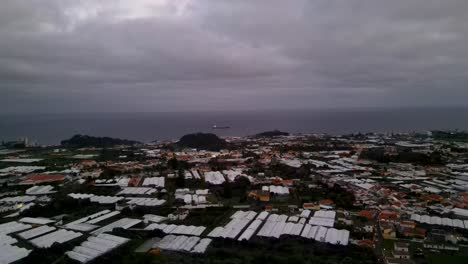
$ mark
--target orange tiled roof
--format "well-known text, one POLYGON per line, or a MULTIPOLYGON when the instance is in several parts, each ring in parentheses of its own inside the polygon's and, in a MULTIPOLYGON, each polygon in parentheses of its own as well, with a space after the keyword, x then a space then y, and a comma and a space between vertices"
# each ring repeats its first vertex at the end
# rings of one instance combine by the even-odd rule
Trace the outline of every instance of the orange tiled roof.
POLYGON ((33 175, 28 175, 26 180, 21 183, 26 184, 31 184, 45 182, 62 181, 66 178, 65 177, 64 175, 57 175, 39 174, 31 174, 33 175))
POLYGON ((359 216, 364 217, 370 219, 372 219, 374 215, 374 212, 369 210, 364 210, 359 212, 359 216))
POLYGON ((399 214, 394 212, 382 212, 381 214, 380 212, 379 219, 384 220, 394 219, 399 217, 399 214))
POLYGON ((335 203, 330 199, 324 199, 326 200, 321 200, 319 203, 322 205, 332 205, 335 203))
POLYGON ((369 247, 373 248, 374 246, 374 242, 372 240, 368 239, 366 239, 358 241, 358 245, 364 247, 369 247))

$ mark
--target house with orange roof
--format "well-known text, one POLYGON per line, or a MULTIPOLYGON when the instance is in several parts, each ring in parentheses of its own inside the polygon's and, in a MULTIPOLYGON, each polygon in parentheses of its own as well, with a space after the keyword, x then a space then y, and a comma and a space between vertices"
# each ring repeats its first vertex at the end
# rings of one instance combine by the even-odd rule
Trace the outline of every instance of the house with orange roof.
POLYGON ((23 185, 31 185, 45 183, 55 182, 59 182, 64 181, 65 177, 65 175, 59 175, 39 174, 32 174, 27 176, 26 175, 26 180, 23 181, 18 184, 23 185))
POLYGON ((282 180, 281 183, 282 185, 287 186, 291 186, 295 183, 294 182, 293 180, 282 180))
POLYGON ((139 185, 141 181, 142 177, 138 176, 134 176, 136 177, 133 177, 129 180, 128 185, 130 187, 135 187, 139 186, 139 185))
POLYGON ((391 239, 396 238, 396 231, 395 226, 391 223, 385 222, 381 222, 383 223, 380 223, 382 235, 384 238, 385 239, 391 239))
POLYGON ((426 195, 422 198, 427 202, 425 203, 437 202, 441 202, 443 201, 443 197, 441 195, 433 194, 429 194, 427 195, 426 195))
POLYGON ((400 216, 400 214, 396 212, 390 211, 382 211, 379 215, 379 220, 385 222, 396 222, 396 221, 400 216))
POLYGON ((303 205, 303 209, 315 210, 319 210, 320 208, 320 206, 316 204, 312 203, 304 203, 303 205))
POLYGON ((411 237, 425 239, 426 237, 426 229, 420 228, 403 228, 401 231, 402 234, 407 237, 411 237))
POLYGON ((335 206, 335 204, 333 200, 329 199, 323 199, 325 200, 321 200, 319 203, 320 205, 331 206, 335 206))
POLYGON ((270 193, 266 191, 257 190, 253 190, 248 194, 248 198, 249 197, 262 202, 266 202, 270 201, 270 193))
POLYGON ((372 220, 374 217, 376 213, 374 211, 368 210, 363 210, 359 212, 359 216, 362 217, 366 218, 370 220, 372 220))
POLYGON ((413 229, 416 228, 416 222, 412 221, 400 221, 399 223, 400 227, 405 228, 409 228, 413 229))
POLYGON ((362 247, 373 248, 375 247, 375 244, 373 240, 367 239, 363 239, 365 240, 360 240, 356 243, 358 243, 358 246, 362 247))
POLYGON ((93 167, 97 165, 97 162, 94 160, 83 160, 81 163, 82 166, 86 168, 93 167))

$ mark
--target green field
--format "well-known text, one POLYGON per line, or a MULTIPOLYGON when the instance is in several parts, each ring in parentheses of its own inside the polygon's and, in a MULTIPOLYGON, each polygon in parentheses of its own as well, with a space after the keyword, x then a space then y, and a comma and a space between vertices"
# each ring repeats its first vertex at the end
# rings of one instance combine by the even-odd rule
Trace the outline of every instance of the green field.
POLYGON ((430 253, 426 255, 426 257, 428 264, 464 264, 468 263, 468 248, 466 247, 460 247, 460 251, 452 253, 445 251, 446 252, 442 251, 439 253, 430 253))

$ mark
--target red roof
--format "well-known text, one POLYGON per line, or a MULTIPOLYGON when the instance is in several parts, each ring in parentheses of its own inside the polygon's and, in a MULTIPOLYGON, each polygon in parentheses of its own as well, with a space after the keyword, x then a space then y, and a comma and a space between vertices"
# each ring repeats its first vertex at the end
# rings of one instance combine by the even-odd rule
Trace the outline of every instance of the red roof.
POLYGON ((293 185, 293 180, 283 180, 280 182, 284 185, 290 185, 288 186, 293 185))
POLYGON ((358 245, 364 247, 368 247, 373 248, 374 246, 374 242, 372 240, 366 239, 364 240, 360 240, 358 241, 358 245))
POLYGON ((372 219, 374 217, 375 213, 372 211, 368 210, 364 210, 359 212, 359 216, 364 217, 368 219, 372 219))
POLYGON ((416 226, 416 223, 412 221, 402 221, 401 220, 400 225, 405 226, 409 226, 413 228, 417 227, 416 226))
POLYGON ((135 176, 137 177, 133 177, 128 183, 128 187, 129 186, 137 187, 139 184, 141 180, 141 177, 135 176))
POLYGON ((443 199, 443 197, 439 195, 434 194, 430 194, 425 197, 426 201, 442 201, 443 199))
POLYGON ((335 203, 330 199, 324 199, 326 200, 322 200, 318 203, 320 203, 320 205, 332 205, 335 203))
POLYGON ((406 236, 410 236, 423 237, 423 239, 426 235, 426 230, 422 228, 403 228, 402 231, 406 236))
POLYGON ((317 206, 318 205, 316 205, 312 203, 304 203, 303 206, 303 208, 307 209, 308 208, 313 208, 317 206))
POLYGON ((57 175, 39 174, 34 174, 26 176, 28 178, 19 184, 34 184, 46 182, 62 181, 66 178, 65 177, 64 175, 57 175))
POLYGON ((395 219, 399 217, 399 214, 395 212, 387 212, 389 211, 380 213, 379 218, 380 220, 384 220, 395 219))

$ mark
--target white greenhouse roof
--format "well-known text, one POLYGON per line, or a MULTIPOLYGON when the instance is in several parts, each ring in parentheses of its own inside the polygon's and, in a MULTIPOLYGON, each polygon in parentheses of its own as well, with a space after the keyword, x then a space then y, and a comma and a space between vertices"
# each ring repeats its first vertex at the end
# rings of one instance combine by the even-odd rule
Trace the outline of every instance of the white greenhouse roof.
POLYGON ((56 229, 57 228, 45 225, 43 226, 37 227, 33 229, 28 230, 18 234, 21 238, 26 239, 30 239, 56 230, 56 229))
POLYGON ((37 247, 42 248, 47 248, 51 246, 55 243, 63 243, 74 239, 83 235, 81 234, 83 233, 71 231, 63 229, 60 229, 56 231, 30 240, 31 243, 37 247))
POLYGON ((30 254, 31 250, 29 250, 15 246, 7 244, 2 244, 4 245, 0 245, 0 263, 5 264, 7 264, 15 262, 21 259, 26 257, 30 254))
POLYGON ((99 235, 99 234, 111 231, 115 228, 120 228, 127 229, 142 222, 143 221, 138 219, 122 218, 110 224, 100 228, 92 232, 93 235, 99 235))
POLYGON ((129 241, 129 239, 108 234, 101 234, 95 237, 89 237, 87 241, 82 243, 80 246, 74 247, 72 251, 66 252, 66 255, 70 258, 75 260, 81 263, 85 263, 94 260, 94 259, 107 253, 121 245, 129 241))

